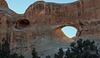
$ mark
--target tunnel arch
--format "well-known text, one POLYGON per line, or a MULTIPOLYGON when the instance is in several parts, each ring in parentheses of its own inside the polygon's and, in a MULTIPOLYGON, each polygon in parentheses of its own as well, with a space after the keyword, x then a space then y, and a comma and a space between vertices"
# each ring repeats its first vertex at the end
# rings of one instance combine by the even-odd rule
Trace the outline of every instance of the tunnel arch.
POLYGON ((64 40, 69 40, 66 42, 72 42, 77 39, 78 36, 77 36, 79 34, 79 27, 76 25, 72 25, 66 24, 68 25, 59 25, 54 28, 52 32, 52 34, 54 38, 54 39, 61 40, 61 39, 64 40), (67 27, 65 26, 70 26, 76 29, 77 31, 75 35, 77 35, 73 37, 71 38, 70 38, 64 34, 64 31, 63 33, 62 28, 67 27))
POLYGON ((75 38, 78 30, 76 30, 78 29, 72 26, 65 26, 61 28, 62 32, 68 37, 72 39, 73 38, 75 38))
POLYGON ((22 20, 18 20, 16 24, 16 27, 14 28, 25 28, 29 26, 30 25, 30 21, 27 19, 20 19, 22 20))

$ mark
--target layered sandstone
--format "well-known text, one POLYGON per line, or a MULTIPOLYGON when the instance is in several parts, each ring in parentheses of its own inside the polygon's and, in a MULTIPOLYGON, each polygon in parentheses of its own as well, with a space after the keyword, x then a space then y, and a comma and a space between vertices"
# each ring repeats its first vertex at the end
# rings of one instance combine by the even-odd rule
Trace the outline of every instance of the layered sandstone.
POLYGON ((29 6, 29 7, 24 14, 21 15, 17 14, 13 11, 8 8, 6 2, 4 0, 0 0, 1 1, 0 4, 0 39, 1 43, 3 38, 4 38, 8 40, 11 45, 11 50, 13 54, 15 52, 19 54, 25 55, 26 58, 30 56, 31 55, 31 51, 33 47, 35 47, 39 54, 39 56, 42 56, 42 58, 47 55, 52 55, 53 53, 59 51, 56 49, 63 47, 61 48, 65 48, 68 47, 69 43, 73 42, 74 40, 69 38, 66 36, 64 34, 60 29, 66 26, 71 26, 75 27, 78 31, 76 36, 75 39, 81 37, 87 36, 97 38, 95 37, 100 38, 99 34, 100 34, 100 15, 100 1, 98 0, 82 0, 67 4, 61 4, 46 2, 42 1, 38 1, 29 6))

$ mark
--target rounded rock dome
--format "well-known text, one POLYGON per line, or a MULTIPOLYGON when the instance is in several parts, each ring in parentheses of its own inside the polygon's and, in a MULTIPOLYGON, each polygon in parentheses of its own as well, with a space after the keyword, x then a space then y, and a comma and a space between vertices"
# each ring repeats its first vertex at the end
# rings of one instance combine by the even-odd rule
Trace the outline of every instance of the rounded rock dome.
POLYGON ((8 7, 8 5, 6 1, 4 0, 0 0, 0 7, 8 7))

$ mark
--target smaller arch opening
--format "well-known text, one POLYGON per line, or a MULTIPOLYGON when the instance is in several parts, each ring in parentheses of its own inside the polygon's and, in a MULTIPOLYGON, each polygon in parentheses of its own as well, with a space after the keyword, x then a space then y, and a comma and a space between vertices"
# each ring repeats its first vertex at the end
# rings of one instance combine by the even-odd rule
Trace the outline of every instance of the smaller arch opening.
POLYGON ((27 19, 23 19, 23 20, 18 21, 17 26, 17 28, 24 28, 30 25, 30 23, 27 19))
POLYGON ((66 26, 61 29, 67 37, 72 38, 76 37, 77 29, 74 27, 70 26, 66 26))

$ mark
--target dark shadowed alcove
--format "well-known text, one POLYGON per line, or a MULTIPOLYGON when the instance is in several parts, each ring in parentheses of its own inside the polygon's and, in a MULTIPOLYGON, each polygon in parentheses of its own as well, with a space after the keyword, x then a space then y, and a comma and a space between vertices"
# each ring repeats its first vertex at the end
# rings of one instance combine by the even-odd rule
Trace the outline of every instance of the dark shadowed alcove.
POLYGON ((29 20, 25 19, 21 19, 23 20, 19 20, 17 23, 16 28, 24 28, 29 26, 30 24, 29 20))

